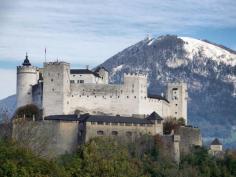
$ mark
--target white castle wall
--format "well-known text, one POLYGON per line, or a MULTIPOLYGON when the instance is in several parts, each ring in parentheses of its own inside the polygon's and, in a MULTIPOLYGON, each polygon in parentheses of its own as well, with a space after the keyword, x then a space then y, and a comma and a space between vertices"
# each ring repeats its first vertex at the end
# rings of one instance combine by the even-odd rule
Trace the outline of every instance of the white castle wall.
POLYGON ((17 95, 17 108, 28 104, 32 104, 32 86, 36 84, 37 84, 38 79, 38 75, 37 68, 33 66, 18 66, 17 69, 17 95))
POLYGON ((124 83, 118 85, 112 84, 108 84, 108 75, 107 71, 101 71, 102 77, 97 77, 93 74, 70 74, 70 64, 63 62, 51 62, 47 63, 44 63, 43 74, 43 89, 39 87, 34 87, 34 92, 32 96, 32 85, 36 84, 38 80, 38 73, 35 67, 31 66, 22 66, 18 68, 17 85, 17 94, 18 106, 34 103, 39 107, 43 109, 44 116, 64 114, 71 114, 78 110, 82 113, 120 115, 126 116, 139 115, 148 115, 155 111, 161 116, 164 117, 172 116, 178 118, 182 117, 187 120, 187 85, 183 83, 176 83, 168 84, 167 91, 167 100, 149 98, 147 92, 147 76, 140 74, 124 74, 124 83), (77 80, 84 80, 86 83, 77 83, 77 80), (72 84, 71 80, 76 80, 72 84))
POLYGON ((148 115, 155 111, 161 116, 167 117, 170 114, 168 102, 163 100, 153 99, 147 97, 147 80, 146 76, 138 75, 125 74, 124 79, 124 84, 119 85, 103 84, 71 84, 70 113, 74 113, 75 110, 78 110, 84 113, 88 112, 92 114, 99 114, 104 113, 104 114, 129 116, 136 115, 148 115))
POLYGON ((169 100, 170 104, 170 114, 174 117, 179 118, 181 117, 185 119, 185 120, 187 124, 187 101, 188 97, 187 88, 187 84, 185 83, 168 83, 167 88, 167 99, 169 100))
POLYGON ((43 108, 44 116, 53 115, 64 114, 68 114, 69 108, 68 109, 69 103, 70 83, 70 66, 68 63, 62 62, 50 62, 48 63, 44 63, 43 78, 44 78, 43 91, 43 108))

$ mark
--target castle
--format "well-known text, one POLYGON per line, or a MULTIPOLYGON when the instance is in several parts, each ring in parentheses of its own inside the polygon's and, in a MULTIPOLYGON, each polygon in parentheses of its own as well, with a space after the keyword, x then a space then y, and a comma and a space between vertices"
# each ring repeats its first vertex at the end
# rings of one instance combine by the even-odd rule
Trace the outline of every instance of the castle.
POLYGON ((29 146, 38 149, 37 145, 43 149, 43 153, 49 156, 55 156, 76 151, 77 147, 95 137, 104 136, 121 139, 123 143, 124 140, 135 141, 144 135, 160 136, 165 147, 169 154, 178 162, 180 159, 180 154, 189 152, 192 146, 202 146, 202 141, 199 129, 189 126, 181 126, 179 130, 168 135, 163 134, 163 123, 164 119, 170 117, 179 118, 183 118, 187 125, 187 85, 184 83, 168 83, 165 95, 149 95, 147 89, 147 75, 139 74, 124 74, 123 83, 119 84, 109 84, 109 72, 104 67, 99 67, 94 71, 87 69, 71 69, 69 63, 56 61, 57 62, 45 62, 43 68, 38 68, 31 65, 27 55, 22 65, 17 67, 17 108, 30 104, 35 104, 42 112, 42 120, 25 121, 25 117, 16 118, 13 122, 13 138, 24 144, 29 143, 28 140, 32 141, 29 146), (28 135, 30 138, 23 138, 28 135), (45 141, 40 143, 41 139, 45 141))
POLYGON ((22 65, 17 67, 17 108, 29 104, 36 104, 43 113, 43 117, 54 115, 66 115, 78 113, 88 113, 92 115, 108 115, 133 116, 143 118, 155 112, 163 118, 169 117, 184 118, 187 124, 187 85, 184 83, 168 83, 165 96, 163 95, 150 95, 147 90, 147 75, 135 73, 133 74, 124 74, 123 83, 119 84, 109 84, 109 73, 105 68, 99 67, 94 71, 87 69, 71 69, 69 63, 63 62, 45 62, 43 68, 38 68, 31 65, 27 55, 22 65))

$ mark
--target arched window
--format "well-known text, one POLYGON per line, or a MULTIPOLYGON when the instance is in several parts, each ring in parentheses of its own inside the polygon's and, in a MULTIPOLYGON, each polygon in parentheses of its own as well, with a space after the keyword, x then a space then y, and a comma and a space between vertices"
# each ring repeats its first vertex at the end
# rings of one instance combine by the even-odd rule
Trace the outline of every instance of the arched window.
POLYGON ((98 132, 97 130, 97 135, 104 135, 104 131, 100 130, 98 132))
POLYGON ((111 133, 113 136, 117 136, 118 134, 118 132, 116 131, 112 131, 112 133, 111 133))

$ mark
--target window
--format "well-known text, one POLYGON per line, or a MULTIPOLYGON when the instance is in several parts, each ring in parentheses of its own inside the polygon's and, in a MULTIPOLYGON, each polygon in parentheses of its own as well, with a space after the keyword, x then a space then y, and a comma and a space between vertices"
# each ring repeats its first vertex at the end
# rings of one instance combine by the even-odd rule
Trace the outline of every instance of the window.
POLYGON ((80 80, 80 83, 84 83, 84 80, 80 80))
POLYGON ((53 93, 55 90, 53 87, 52 89, 53 93))
POLYGON ((103 122, 97 122, 98 125, 103 125, 105 123, 103 122))
POLYGON ((140 124, 140 126, 145 126, 145 124, 140 124))
POLYGON ((110 123, 108 122, 106 122, 105 125, 110 125, 110 123))
POLYGON ((80 80, 77 80, 77 83, 80 83, 80 80))
POLYGON ((114 123, 113 121, 112 125, 118 125, 118 123, 114 123))
POLYGON ((51 82, 53 82, 53 79, 51 79, 51 82))
POLYGON ((133 97, 136 99, 136 96, 133 97))
POLYGON ((96 122, 91 122, 91 125, 96 125, 96 122))
POLYGON ((126 97, 129 98, 129 96, 126 97))
POLYGON ((128 131, 127 133, 126 131, 126 136, 130 137, 131 135, 132 137, 132 132, 128 131))
POLYGON ((112 133, 111 133, 113 136, 117 136, 118 134, 118 132, 116 131, 112 131, 112 133))
POLYGON ((97 130, 97 135, 104 135, 104 131, 100 130, 98 132, 97 130))
POLYGON ((120 126, 124 126, 124 123, 120 123, 120 126))
POLYGON ((177 106, 178 106, 178 104, 174 104, 177 106))
POLYGON ((174 113, 177 114, 177 112, 174 113))
POLYGON ((120 96, 117 97, 120 98, 120 96))
POLYGON ((75 83, 75 81, 74 80, 70 80, 70 83, 75 83))

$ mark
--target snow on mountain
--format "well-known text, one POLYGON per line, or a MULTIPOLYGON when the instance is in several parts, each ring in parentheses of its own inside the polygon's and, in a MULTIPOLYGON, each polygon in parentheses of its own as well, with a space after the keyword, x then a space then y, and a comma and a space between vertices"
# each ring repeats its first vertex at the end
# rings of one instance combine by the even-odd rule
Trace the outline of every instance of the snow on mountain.
POLYGON ((147 38, 127 48, 113 56, 100 65, 110 70, 110 80, 114 83, 121 82, 123 78, 123 73, 130 72, 140 72, 148 74, 149 92, 159 94, 165 90, 166 82, 179 81, 183 81, 188 84, 189 96, 189 107, 188 111, 189 119, 192 124, 201 128, 204 137, 230 137, 232 133, 232 127, 236 125, 236 56, 236 52, 223 46, 215 44, 209 42, 187 37, 179 37, 171 35, 167 35, 156 38, 147 38))
POLYGON ((218 46, 208 43, 204 41, 188 37, 180 37, 181 39, 185 41, 184 48, 185 49, 187 53, 187 57, 190 59, 192 59, 197 55, 202 55, 208 58, 210 58, 218 63, 222 62, 228 65, 235 66, 236 64, 236 54, 234 54, 218 46))

